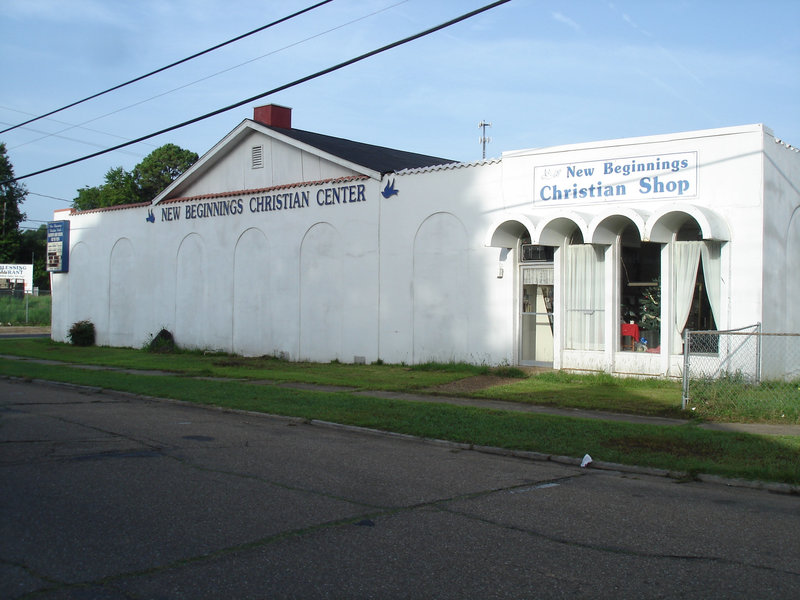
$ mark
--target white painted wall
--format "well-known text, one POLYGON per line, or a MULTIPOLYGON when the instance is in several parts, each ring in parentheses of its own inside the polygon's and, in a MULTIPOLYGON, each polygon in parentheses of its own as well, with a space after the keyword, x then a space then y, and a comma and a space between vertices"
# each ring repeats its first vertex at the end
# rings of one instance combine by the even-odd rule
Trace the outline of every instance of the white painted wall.
MULTIPOLYGON (((515 363, 518 359, 518 275, 516 249, 487 246, 494 227, 505 220, 518 220, 545 243, 558 243, 559 223, 570 220, 607 249, 607 277, 617 278, 609 232, 626 218, 636 221, 642 232, 658 232, 675 209, 710 218, 708 228, 723 236, 721 329, 761 322, 775 330, 800 327, 799 278, 786 275, 800 269, 800 209, 797 153, 766 138, 762 126, 742 127, 506 153, 501 161, 415 171, 349 182, 365 186, 364 202, 319 206, 316 192, 335 183, 308 184, 278 191, 308 191, 309 207, 263 212, 249 211, 250 194, 226 197, 243 201, 241 214, 187 220, 185 208, 203 201, 192 200, 135 208, 55 216, 71 222, 70 274, 53 274, 53 338, 63 341, 72 322, 88 318, 96 324, 99 344, 140 346, 163 327, 173 332, 179 344, 251 355, 281 355, 294 359, 411 363, 452 360, 492 364, 515 363), (546 165, 685 152, 697 152, 697 187, 691 197, 667 197, 651 200, 540 201, 534 197, 534 171, 546 165), (379 192, 392 180, 399 193, 384 199, 379 192), (180 219, 164 221, 168 207, 178 207, 180 219), (156 223, 145 220, 152 209, 156 223)), ((352 169, 259 132, 241 133, 234 144, 205 159, 213 168, 201 176, 193 175, 177 196, 209 194, 355 174, 352 169), (252 144, 263 141, 265 168, 250 170, 252 144)), ((671 354, 639 356, 630 353, 561 351, 558 333, 561 299, 556 290, 556 366, 651 374, 678 373, 681 357, 671 354)), ((618 321, 607 318, 606 344, 616 340, 618 321)), ((560 278, 557 252, 556 285, 560 278)))

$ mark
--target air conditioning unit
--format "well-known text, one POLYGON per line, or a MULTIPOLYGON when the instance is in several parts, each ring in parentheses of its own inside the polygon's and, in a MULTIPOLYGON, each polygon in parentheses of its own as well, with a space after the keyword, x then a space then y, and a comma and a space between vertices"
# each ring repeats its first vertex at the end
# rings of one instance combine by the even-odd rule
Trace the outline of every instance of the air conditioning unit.
POLYGON ((554 256, 554 246, 547 246, 528 244, 523 244, 521 250, 521 261, 526 262, 553 262, 554 256))

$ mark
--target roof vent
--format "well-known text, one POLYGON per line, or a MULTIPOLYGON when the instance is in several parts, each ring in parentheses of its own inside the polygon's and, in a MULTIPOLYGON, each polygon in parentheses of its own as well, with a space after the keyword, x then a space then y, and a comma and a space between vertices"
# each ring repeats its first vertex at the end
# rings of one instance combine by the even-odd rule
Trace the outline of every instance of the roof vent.
POLYGON ((254 108, 254 120, 265 125, 281 128, 291 129, 291 108, 272 104, 267 105, 254 108))
POLYGON ((263 147, 261 144, 256 146, 252 146, 251 151, 251 168, 254 169, 263 168, 263 147))

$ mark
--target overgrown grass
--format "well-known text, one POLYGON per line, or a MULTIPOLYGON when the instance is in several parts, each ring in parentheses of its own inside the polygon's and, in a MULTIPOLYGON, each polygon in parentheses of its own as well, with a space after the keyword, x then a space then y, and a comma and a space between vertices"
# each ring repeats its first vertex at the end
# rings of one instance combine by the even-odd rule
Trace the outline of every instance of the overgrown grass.
POLYGON ((702 430, 692 424, 668 427, 528 414, 434 403, 372 398, 345 392, 316 392, 238 381, 202 380, 126 373, 117 371, 89 371, 71 366, 43 364, 0 358, 0 375, 61 381, 216 406, 327 421, 465 443, 579 457, 588 452, 596 460, 661 468, 689 473, 709 473, 729 477, 800 483, 800 438, 759 436, 702 430))
POLYGON ((461 373, 465 376, 492 375, 511 378, 524 378, 527 376, 524 371, 516 367, 506 366, 491 367, 487 365, 476 365, 467 363, 455 362, 448 362, 444 363, 434 362, 427 362, 410 366, 412 371, 438 372, 461 373))
POLYGON ((544 406, 564 407, 666 417, 687 418, 698 415, 681 411, 681 385, 675 381, 656 379, 617 378, 607 374, 578 374, 562 371, 545 372, 511 383, 475 392, 473 396, 534 404, 544 406))
POLYGON ((742 419, 766 421, 776 423, 800 423, 800 380, 788 381, 764 381, 756 385, 741 381, 733 382, 726 378, 715 380, 693 380, 691 384, 691 409, 708 419, 724 421, 737 417, 742 419))
POLYGON ((86 364, 143 370, 162 370, 185 376, 199 376, 343 386, 359 389, 405 392, 449 393, 436 387, 480 375, 497 375, 514 380, 507 383, 473 391, 458 391, 462 395, 556 407, 723 422, 800 423, 800 390, 779 403, 770 401, 754 391, 753 399, 747 402, 739 401, 732 397, 715 397, 714 401, 694 402, 691 410, 681 411, 681 387, 676 381, 614 377, 607 374, 587 375, 559 371, 545 372, 530 376, 513 367, 491 367, 458 363, 431 363, 412 366, 379 364, 309 363, 290 362, 271 357, 247 358, 229 355, 182 351, 166 354, 152 353, 142 350, 101 347, 80 348, 39 338, 31 339, 0 340, 0 353, 86 364))
POLYGON ((51 321, 51 296, 35 296, 27 294, 22 297, 15 297, 8 295, 0 296, 0 323, 8 325, 34 325, 43 326, 50 325, 51 321))

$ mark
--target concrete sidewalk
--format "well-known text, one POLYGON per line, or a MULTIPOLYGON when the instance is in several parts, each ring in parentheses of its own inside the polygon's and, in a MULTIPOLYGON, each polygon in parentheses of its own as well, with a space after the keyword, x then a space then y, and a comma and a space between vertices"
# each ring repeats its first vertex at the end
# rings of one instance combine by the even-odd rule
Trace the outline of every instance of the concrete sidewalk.
MULTIPOLYGON (((548 407, 496 400, 491 400, 420 394, 410 394, 376 391, 359 391, 358 394, 374 397, 445 403, 494 409, 590 419, 669 426, 688 425, 690 420, 668 418, 567 408, 548 407)), ((777 435, 800 436, 800 424, 793 424, 719 423, 700 423, 698 427, 709 430, 730 431, 764 435, 777 435)))
MULTIPOLYGON (((311 391, 337 391, 372 397, 422 402, 443 403, 456 405, 526 413, 532 413, 577 418, 667 426, 689 425, 690 420, 577 409, 542 406, 505 401, 433 394, 429 394, 422 392, 408 393, 374 390, 365 390, 352 387, 308 384, 304 383, 285 383, 268 380, 236 380, 242 383, 250 383, 254 385, 270 385, 292 389, 303 389, 311 391)), ((720 423, 699 423, 698 427, 709 430, 737 432, 760 435, 783 436, 800 436, 800 424, 720 423)), ((8 355, 0 355, 1 358, 52 364, 62 364, 90 370, 106 370, 145 375, 174 375, 166 371, 140 370, 90 365, 84 365, 50 360, 44 361, 8 355)))
POLYGON ((51 331, 51 326, 8 326, 0 325, 0 337, 7 336, 12 336, 16 337, 29 335, 34 336, 50 335, 51 331))

